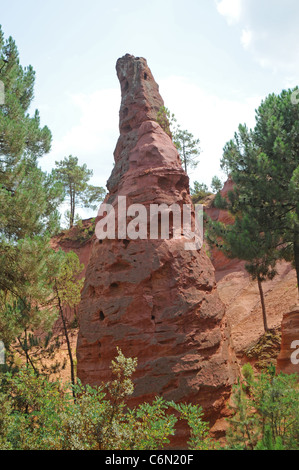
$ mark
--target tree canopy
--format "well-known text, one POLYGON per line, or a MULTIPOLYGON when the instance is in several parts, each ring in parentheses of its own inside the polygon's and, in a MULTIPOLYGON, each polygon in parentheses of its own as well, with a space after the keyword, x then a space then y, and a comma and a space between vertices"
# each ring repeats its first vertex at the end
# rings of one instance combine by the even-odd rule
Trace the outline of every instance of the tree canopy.
POLYGON ((227 209, 238 218, 247 216, 247 220, 252 219, 252 224, 256 224, 256 240, 264 238, 264 252, 272 252, 271 257, 280 258, 293 262, 297 273, 297 278, 299 286, 299 158, 299 107, 293 104, 291 98, 294 90, 284 90, 279 95, 271 94, 262 102, 256 113, 256 124, 253 130, 249 130, 246 125, 240 125, 238 130, 233 139, 226 144, 222 161, 222 167, 231 177, 235 185, 235 189, 230 195, 227 209))
POLYGON ((234 190, 229 193, 227 199, 218 194, 215 200, 216 207, 228 210, 235 218, 234 224, 226 226, 218 222, 209 222, 207 234, 209 242, 220 249, 230 258, 238 258, 246 261, 246 269, 258 283, 261 300, 265 330, 268 330, 265 302, 261 283, 268 279, 273 279, 276 274, 276 264, 279 259, 292 261, 296 270, 299 291, 299 155, 299 108, 292 103, 292 89, 277 95, 271 94, 261 104, 256 113, 256 124, 254 130, 249 130, 246 125, 240 125, 237 133, 225 146, 221 165, 234 181, 234 190))
POLYGON ((71 155, 69 157, 65 157, 62 161, 56 163, 56 167, 52 173, 53 179, 59 181, 63 186, 70 205, 70 209, 67 214, 69 222, 69 226, 71 229, 74 225, 77 205, 86 208, 91 208, 96 210, 98 205, 103 199, 105 195, 105 189, 98 186, 93 186, 87 183, 93 175, 93 171, 88 169, 86 163, 80 166, 78 163, 78 158, 71 155))
POLYGON ((4 83, 5 99, 0 108, 0 202, 1 206, 0 223, 0 268, 1 272, 0 289, 0 334, 7 348, 13 340, 20 337, 26 329, 43 326, 46 330, 53 316, 47 306, 47 301, 52 289, 51 278, 59 269, 59 254, 54 252, 50 245, 50 237, 59 228, 59 218, 58 207, 62 199, 63 187, 38 167, 38 159, 50 151, 52 135, 47 126, 41 127, 39 113, 36 109, 32 117, 28 111, 33 102, 34 92, 35 73, 32 66, 21 67, 17 47, 11 36, 6 41, 0 27, 0 80, 4 83))
POLYGON ((159 111, 157 117, 157 121, 165 132, 172 138, 173 142, 177 149, 179 153, 183 167, 187 174, 189 168, 194 169, 198 166, 199 162, 198 158, 201 152, 200 145, 200 140, 195 138, 193 134, 186 130, 181 129, 180 125, 176 124, 177 120, 174 114, 167 108, 163 106, 159 111))

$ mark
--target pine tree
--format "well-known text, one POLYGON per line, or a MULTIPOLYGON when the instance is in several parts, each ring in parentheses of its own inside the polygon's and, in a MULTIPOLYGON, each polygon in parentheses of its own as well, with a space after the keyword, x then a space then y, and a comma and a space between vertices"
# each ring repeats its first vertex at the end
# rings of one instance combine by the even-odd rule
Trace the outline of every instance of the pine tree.
POLYGON ((198 158, 201 152, 200 145, 200 140, 195 138, 194 135, 186 130, 182 130, 180 126, 176 124, 177 120, 174 114, 170 112, 170 110, 164 106, 160 108, 160 109, 157 115, 157 121, 160 125, 166 134, 170 136, 179 153, 183 167, 187 174, 189 167, 193 169, 197 167, 199 163, 198 158))
POLYGON ((62 261, 59 274, 55 277, 53 289, 54 294, 53 303, 57 306, 63 326, 63 330, 67 345, 69 360, 70 360, 71 382, 75 386, 75 369, 73 355, 68 331, 69 327, 69 323, 65 313, 65 307, 73 308, 80 303, 81 295, 81 290, 84 283, 84 279, 80 278, 84 265, 80 263, 78 256, 74 252, 71 252, 63 254, 63 261, 62 261))
POLYGON ((65 157, 63 161, 56 162, 56 168, 52 173, 53 179, 62 183, 65 189, 65 192, 69 200, 70 208, 68 215, 69 223, 69 227, 72 228, 75 220, 76 207, 80 205, 86 208, 91 208, 96 210, 98 203, 103 200, 106 191, 101 187, 97 187, 87 184, 93 174, 93 171, 87 168, 86 163, 81 166, 78 163, 78 158, 71 155, 69 157, 65 157))
POLYGON ((234 213, 247 211, 249 206, 254 209, 258 224, 262 232, 271 234, 280 253, 280 257, 293 262, 297 273, 298 288, 299 292, 299 147, 299 106, 292 103, 293 90, 284 91, 279 95, 271 94, 262 102, 256 113, 256 124, 254 129, 250 130, 244 125, 240 125, 234 139, 226 144, 222 161, 222 166, 231 176, 236 186, 235 198, 232 209, 234 213))
POLYGON ((1 26, 0 29, 0 80, 4 83, 5 99, 5 104, 1 105, 0 112, 0 183, 5 185, 6 179, 6 172, 12 169, 26 153, 36 159, 42 156, 50 150, 51 140, 51 133, 47 126, 40 128, 40 117, 37 109, 31 118, 28 111, 34 96, 34 91, 35 73, 31 65, 24 68, 20 65, 18 51, 14 41, 11 37, 5 42, 1 26))
POLYGON ((207 185, 203 183, 199 183, 198 181, 194 181, 193 189, 191 186, 190 191, 190 192, 192 199, 193 204, 196 204, 203 200, 208 196, 212 194, 208 191, 208 187, 207 185))
MULTIPOLYGON (((272 280, 277 273, 275 269, 276 262, 279 257, 279 253, 275 248, 279 240, 273 238, 271 233, 263 233, 257 221, 258 217, 257 218, 255 212, 252 208, 247 212, 243 211, 241 215, 237 215, 233 225, 226 225, 220 222, 208 220, 207 227, 207 238, 210 244, 221 250, 228 258, 239 259, 246 261, 245 267, 252 279, 257 281, 260 297, 262 311, 263 323, 265 332, 269 331, 267 319, 265 300, 262 285, 267 279, 272 280)), ((222 201, 221 207, 228 207, 227 201, 222 201)))
POLYGON ((213 192, 217 193, 222 190, 223 185, 219 177, 218 176, 214 176, 212 179, 211 186, 213 192))
POLYGON ((38 167, 38 159, 51 149, 51 133, 47 126, 41 127, 39 113, 37 109, 31 117, 29 111, 34 95, 35 72, 31 66, 23 68, 20 64, 18 51, 14 40, 10 37, 6 41, 0 27, 0 78, 5 92, 4 103, 0 105, 0 202, 1 206, 0 223, 0 268, 1 272, 0 289, 0 335, 5 338, 6 346, 17 337, 21 338, 22 334, 39 325, 48 323, 47 319, 53 318, 47 308, 47 300, 52 290, 50 279, 60 266, 57 255, 51 248, 49 243, 51 235, 59 223, 57 208, 61 201, 62 187, 54 181, 38 167))
POLYGON ((194 169, 198 166, 199 162, 198 158, 201 152, 200 146, 200 140, 195 138, 194 135, 186 130, 181 130, 179 127, 174 134, 173 137, 174 142, 178 150, 185 172, 188 173, 188 168, 194 169))

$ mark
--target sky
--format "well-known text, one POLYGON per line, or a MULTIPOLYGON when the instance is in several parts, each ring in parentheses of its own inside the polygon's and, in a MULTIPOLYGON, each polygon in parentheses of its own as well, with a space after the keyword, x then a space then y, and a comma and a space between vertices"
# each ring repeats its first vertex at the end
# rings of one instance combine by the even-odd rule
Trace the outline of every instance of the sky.
MULTIPOLYGON (((226 181, 220 167, 224 144, 233 138, 240 123, 253 127, 255 122, 255 110, 268 94, 297 86, 299 82, 299 0, 183 0, 109 0, 43 0, 0 0, 0 21, 5 37, 12 36, 16 42, 20 55, 20 61, 23 66, 32 65, 36 73, 35 96, 31 111, 40 110, 41 124, 49 126, 53 136, 51 152, 43 157, 39 165, 49 173, 58 161, 69 155, 77 156, 80 164, 86 163, 87 167, 93 170, 92 184, 105 187, 113 166, 113 154, 119 134, 120 88, 115 69, 117 59, 128 53, 146 58, 157 83, 166 106, 176 117, 179 125, 200 139, 201 154, 199 166, 189 174, 191 187, 195 180, 210 185, 214 174, 226 181)), ((81 217, 93 216, 89 211, 81 211, 81 217)))

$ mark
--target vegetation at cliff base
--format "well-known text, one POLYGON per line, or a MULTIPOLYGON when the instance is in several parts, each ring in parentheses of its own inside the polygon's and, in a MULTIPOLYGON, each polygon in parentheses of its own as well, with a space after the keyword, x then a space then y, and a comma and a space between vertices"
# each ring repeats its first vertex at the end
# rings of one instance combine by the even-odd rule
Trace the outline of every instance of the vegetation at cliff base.
POLYGON ((208 425, 202 419, 204 415, 200 406, 167 402, 162 397, 158 397, 151 403, 143 403, 133 408, 128 407, 127 400, 134 391, 132 377, 137 365, 136 359, 126 358, 119 349, 118 353, 111 365, 113 380, 98 387, 84 386, 79 382, 75 385, 62 387, 60 383, 48 381, 43 375, 36 375, 31 367, 21 368, 17 374, 8 373, 0 375, 0 449, 21 450, 157 450, 166 448, 175 432, 175 428, 178 418, 188 423, 190 430, 189 448, 202 449, 214 448, 216 444, 209 438, 208 425))
POLYGON ((22 368, 16 373, 0 373, 0 449, 35 450, 161 450, 167 447, 175 433, 178 420, 183 420, 189 428, 190 436, 186 445, 189 450, 290 450, 298 448, 299 438, 299 398, 298 379, 296 375, 275 374, 275 367, 255 377, 250 364, 243 367, 243 379, 235 387, 232 399, 231 416, 228 420, 227 444, 221 445, 211 438, 209 424, 205 422, 202 408, 198 405, 183 403, 168 402, 159 396, 151 403, 145 402, 136 407, 130 407, 127 401, 134 391, 132 376, 136 370, 137 360, 125 357, 120 349, 111 365, 113 380, 97 387, 83 386, 80 381, 75 385, 65 385, 63 388, 59 382, 52 382, 41 375, 37 375, 30 366, 22 368))
POLYGON ((233 417, 229 419, 230 426, 227 435, 228 444, 229 448, 237 450, 297 450, 299 443, 299 394, 298 375, 276 374, 275 366, 269 366, 267 370, 256 377, 251 366, 247 363, 243 368, 243 378, 235 388, 232 397, 232 409, 234 413, 233 417))

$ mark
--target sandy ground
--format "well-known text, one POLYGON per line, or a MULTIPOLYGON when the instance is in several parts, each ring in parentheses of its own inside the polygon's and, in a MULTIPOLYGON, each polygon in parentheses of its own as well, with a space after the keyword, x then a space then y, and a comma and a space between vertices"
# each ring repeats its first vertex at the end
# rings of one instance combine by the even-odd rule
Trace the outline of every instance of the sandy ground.
MULTIPOLYGON (((256 341, 264 333, 260 298, 257 283, 251 280, 246 271, 240 268, 239 270, 227 274, 223 272, 221 278, 217 284, 220 297, 226 306, 227 317, 230 324, 233 344, 238 357, 242 357, 245 350, 256 341)), ((265 301, 267 312, 268 326, 272 329, 280 328, 282 320, 283 314, 288 312, 297 300, 297 283, 295 270, 287 263, 280 263, 278 266, 278 275, 274 280, 265 282, 263 286, 265 297, 265 301)))

